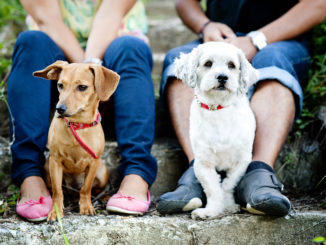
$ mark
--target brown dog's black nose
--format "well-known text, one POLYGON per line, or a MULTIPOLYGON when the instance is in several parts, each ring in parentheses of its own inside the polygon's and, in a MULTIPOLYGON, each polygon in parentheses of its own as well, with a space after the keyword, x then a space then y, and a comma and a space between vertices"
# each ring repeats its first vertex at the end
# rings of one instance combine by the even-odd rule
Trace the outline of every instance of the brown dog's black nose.
POLYGON ((61 115, 63 115, 67 109, 66 105, 62 104, 61 105, 57 105, 56 107, 56 111, 61 115))
POLYGON ((221 74, 216 77, 219 83, 221 84, 225 84, 227 82, 228 78, 229 77, 223 74, 221 74))

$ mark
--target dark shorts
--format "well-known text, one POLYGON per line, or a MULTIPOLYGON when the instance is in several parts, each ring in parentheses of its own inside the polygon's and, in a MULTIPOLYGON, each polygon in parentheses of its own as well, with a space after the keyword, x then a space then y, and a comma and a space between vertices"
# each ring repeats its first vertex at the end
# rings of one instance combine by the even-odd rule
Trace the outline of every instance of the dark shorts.
MULTIPOLYGON (((301 82, 307 81, 310 61, 310 57, 307 44, 308 43, 304 41, 291 40, 287 41, 282 41, 273 43, 267 46, 258 52, 252 60, 252 64, 260 73, 259 81, 249 89, 248 94, 250 99, 255 90, 255 86, 261 81, 268 80, 276 80, 291 90, 295 96, 296 106, 296 118, 298 118, 301 112, 302 107, 303 95, 302 89, 300 83, 301 82)), ((173 63, 174 59, 179 57, 180 53, 189 53, 194 48, 203 42, 199 40, 195 40, 184 45, 170 50, 167 54, 164 61, 160 92, 161 97, 164 97, 164 92, 169 78, 175 77, 173 72, 174 68, 174 64, 173 63)))

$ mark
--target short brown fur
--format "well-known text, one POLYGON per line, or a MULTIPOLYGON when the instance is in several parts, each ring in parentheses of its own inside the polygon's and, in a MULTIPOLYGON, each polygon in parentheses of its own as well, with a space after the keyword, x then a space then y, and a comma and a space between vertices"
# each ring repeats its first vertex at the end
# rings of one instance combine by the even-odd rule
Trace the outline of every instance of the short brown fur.
POLYGON ((70 64, 64 61, 57 61, 43 70, 34 72, 33 75, 47 79, 58 80, 58 84, 62 85, 59 89, 60 94, 57 106, 65 105, 66 109, 65 113, 59 116, 56 114, 51 123, 48 138, 48 144, 50 152, 45 165, 47 186, 52 190, 53 205, 48 217, 47 221, 55 221, 57 217, 55 207, 56 204, 62 218, 63 216, 63 204, 62 179, 67 183, 75 182, 83 178, 84 179, 80 191, 80 200, 79 202, 80 214, 93 215, 95 211, 91 202, 91 191, 92 187, 102 188, 107 184, 109 176, 108 170, 101 160, 100 157, 104 149, 105 140, 103 130, 101 124, 77 131, 79 136, 89 148, 93 150, 98 157, 96 160, 84 149, 80 145, 76 140, 62 117, 66 117, 69 121, 88 124, 94 122, 96 119, 99 102, 107 100, 115 90, 118 84, 119 78, 118 74, 104 67, 93 64, 76 63, 70 64), (80 85, 88 87, 85 91, 80 91, 76 88, 80 85))

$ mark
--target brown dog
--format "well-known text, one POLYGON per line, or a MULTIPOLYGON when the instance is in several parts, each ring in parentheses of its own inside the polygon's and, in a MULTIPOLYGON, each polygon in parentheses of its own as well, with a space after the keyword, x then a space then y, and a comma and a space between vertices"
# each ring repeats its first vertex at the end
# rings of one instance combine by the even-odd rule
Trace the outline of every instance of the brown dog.
POLYGON ((93 215, 95 212, 91 202, 91 191, 92 187, 102 188, 107 184, 109 175, 107 169, 99 157, 103 153, 105 141, 104 135, 97 109, 100 101, 108 100, 117 87, 119 79, 118 74, 104 67, 94 64, 78 63, 69 64, 64 61, 57 61, 43 70, 34 72, 33 75, 39 77, 52 80, 57 80, 57 86, 60 94, 56 109, 56 113, 51 123, 48 138, 48 144, 50 153, 45 165, 46 175, 46 180, 48 187, 52 189, 53 206, 48 216, 48 221, 55 221, 57 217, 55 207, 56 204, 62 218, 63 216, 63 203, 62 180, 69 184, 73 181, 78 182, 83 182, 80 191, 80 199, 79 204, 80 210, 80 214, 93 215))

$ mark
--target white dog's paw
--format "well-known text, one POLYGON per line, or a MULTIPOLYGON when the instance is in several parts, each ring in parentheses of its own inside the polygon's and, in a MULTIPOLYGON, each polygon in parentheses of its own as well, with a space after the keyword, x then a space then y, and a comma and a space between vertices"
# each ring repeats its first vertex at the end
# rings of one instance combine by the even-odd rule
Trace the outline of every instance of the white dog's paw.
POLYGON ((231 213, 236 213, 240 211, 240 205, 236 204, 235 201, 234 197, 232 192, 225 192, 224 197, 224 203, 226 212, 231 213))
POLYGON ((241 209, 240 205, 233 203, 235 204, 230 205, 225 207, 225 211, 229 213, 238 213, 241 209))
POLYGON ((205 208, 198 208, 193 211, 192 211, 191 215, 192 219, 209 219, 214 218, 221 214, 222 212, 217 211, 219 210, 213 210, 205 208))

